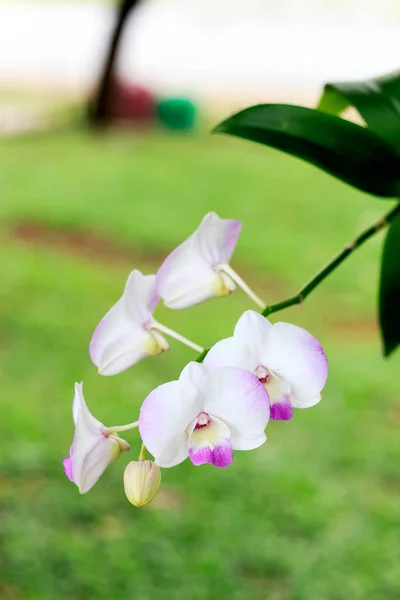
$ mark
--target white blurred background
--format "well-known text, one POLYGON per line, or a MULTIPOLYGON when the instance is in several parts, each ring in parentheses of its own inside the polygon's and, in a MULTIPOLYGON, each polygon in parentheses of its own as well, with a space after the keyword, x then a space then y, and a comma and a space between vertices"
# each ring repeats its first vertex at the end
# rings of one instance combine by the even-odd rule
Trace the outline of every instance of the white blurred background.
MULTIPOLYGON (((363 78, 388 72, 397 68, 400 33, 400 3, 393 0, 334 0, 330 1, 268 0, 148 0, 130 19, 123 40, 118 69, 125 79, 148 86, 158 93, 195 95, 199 100, 232 98, 245 101, 287 101, 300 100, 304 103, 314 103, 323 82, 363 78)), ((50 1, 46 3, 2 1, 0 5, 0 87, 18 89, 40 88, 78 95, 86 94, 96 83, 115 14, 115 6, 105 0, 94 0, 90 3, 50 1)))

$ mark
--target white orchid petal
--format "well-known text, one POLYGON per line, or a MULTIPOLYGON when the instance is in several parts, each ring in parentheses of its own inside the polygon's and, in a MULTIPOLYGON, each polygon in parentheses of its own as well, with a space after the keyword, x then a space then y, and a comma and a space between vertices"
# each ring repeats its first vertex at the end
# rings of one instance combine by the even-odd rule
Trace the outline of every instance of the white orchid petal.
POLYGON ((86 405, 83 395, 83 382, 79 383, 75 383, 75 391, 72 408, 73 420, 76 427, 79 412, 84 404, 85 407, 86 405))
POLYGON ((259 436, 250 440, 242 437, 237 434, 231 434, 231 443, 235 450, 246 451, 255 449, 259 447, 265 443, 267 439, 265 432, 259 436))
POLYGON ((293 395, 292 402, 293 406, 304 407, 315 404, 326 381, 328 372, 327 358, 320 343, 306 330, 294 325, 286 323, 275 323, 271 329, 264 352, 264 365, 289 382, 291 386, 293 395))
POLYGON ((235 284, 226 274, 219 272, 217 267, 228 262, 237 240, 241 225, 239 221, 222 220, 215 213, 211 213, 204 218, 197 231, 171 253, 165 260, 158 272, 156 280, 157 292, 163 299, 166 306, 176 309, 185 308, 214 297, 226 295, 235 289, 235 284))
POLYGON ((94 332, 89 348, 91 358, 94 364, 99 368, 99 372, 104 375, 112 375, 122 372, 145 357, 158 354, 169 348, 167 341, 157 332, 151 332, 144 328, 144 324, 152 322, 151 310, 155 305, 156 301, 155 290, 155 276, 144 276, 138 271, 134 271, 129 277, 124 294, 102 319, 94 332))
POLYGON ((242 438, 249 440, 254 440, 262 436, 269 419, 270 410, 269 397, 265 388, 252 373, 235 367, 223 367, 212 371, 208 374, 204 386, 204 411, 212 417, 216 417, 222 420, 230 429, 232 446, 235 450, 237 439, 242 438))
POLYGON ((228 288, 222 274, 218 273, 200 256, 196 253, 180 246, 166 259, 157 274, 157 291, 164 300, 166 306, 173 309, 187 308, 211 298, 228 294, 235 286, 228 288))
POLYGON ((314 397, 309 400, 300 399, 299 400, 293 391, 290 396, 292 405, 297 408, 309 408, 314 406, 319 403, 321 399, 321 395, 320 393, 314 397))
POLYGON ((95 483, 109 463, 116 459, 123 451, 129 449, 129 444, 114 434, 109 434, 107 428, 91 414, 83 397, 82 384, 76 384, 74 402, 74 420, 76 417, 76 427, 72 446, 70 452, 70 456, 64 460, 64 467, 67 475, 80 489, 81 493, 88 491, 95 483))
POLYGON ((236 220, 221 219, 216 213, 212 212, 206 215, 194 235, 195 237, 194 243, 200 254, 211 266, 215 266, 229 263, 231 257, 237 242, 241 229, 241 222, 236 220))
POLYGON ((205 375, 209 372, 209 368, 203 363, 199 363, 191 361, 185 367, 180 374, 179 381, 188 382, 194 386, 198 391, 202 387, 205 375))
POLYGON ((248 370, 252 372, 256 369, 259 364, 259 354, 254 347, 234 337, 230 337, 217 342, 209 351, 204 360, 205 365, 215 368, 228 366, 237 367, 248 370))
POLYGON ((152 322, 152 316, 159 300, 159 297, 156 291, 156 275, 143 275, 139 270, 134 270, 129 276, 125 288, 123 296, 127 311, 135 322, 143 326, 152 322))
POLYGON ((254 352, 257 353, 259 360, 261 357, 262 351, 267 341, 273 325, 264 317, 260 314, 252 310, 248 310, 242 314, 235 327, 234 334, 235 338, 252 346, 254 352))
POLYGON ((120 439, 119 440, 117 435, 111 435, 107 437, 103 435, 98 441, 90 450, 83 462, 80 482, 79 483, 80 493, 85 493, 93 487, 110 463, 119 458, 123 450, 129 449, 129 445, 125 446, 120 442, 127 443, 120 439))
POLYGON ((154 457, 156 462, 159 466, 168 467, 177 465, 188 457, 188 437, 187 428, 201 410, 201 396, 193 386, 187 381, 173 381, 162 385, 151 392, 144 401, 140 411, 139 422, 139 429, 144 445, 154 457))

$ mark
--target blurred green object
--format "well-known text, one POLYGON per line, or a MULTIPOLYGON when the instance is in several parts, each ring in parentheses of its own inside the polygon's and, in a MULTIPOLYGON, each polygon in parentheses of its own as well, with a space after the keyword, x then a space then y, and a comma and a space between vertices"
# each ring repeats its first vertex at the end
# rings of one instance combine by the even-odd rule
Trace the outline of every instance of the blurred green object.
POLYGON ((161 124, 171 130, 179 130, 181 131, 193 129, 197 118, 197 109, 195 104, 188 99, 180 98, 168 98, 159 100, 156 110, 157 115, 161 124))

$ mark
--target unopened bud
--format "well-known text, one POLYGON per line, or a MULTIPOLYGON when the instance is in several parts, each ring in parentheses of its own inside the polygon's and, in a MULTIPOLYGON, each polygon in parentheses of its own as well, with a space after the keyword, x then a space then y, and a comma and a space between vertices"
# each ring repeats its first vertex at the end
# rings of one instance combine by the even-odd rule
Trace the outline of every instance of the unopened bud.
POLYGON ((161 480, 161 470, 155 463, 149 460, 131 461, 127 466, 124 473, 124 483, 125 493, 129 501, 136 507, 143 507, 150 503, 157 493, 161 480))

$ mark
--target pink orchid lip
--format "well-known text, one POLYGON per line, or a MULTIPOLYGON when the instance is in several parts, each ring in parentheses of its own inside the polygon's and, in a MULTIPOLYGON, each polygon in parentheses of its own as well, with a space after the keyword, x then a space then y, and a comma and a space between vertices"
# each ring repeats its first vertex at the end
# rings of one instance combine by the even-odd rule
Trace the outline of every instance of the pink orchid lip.
POLYGON ((271 411, 270 415, 272 420, 285 421, 291 420, 293 418, 294 412, 292 404, 291 404, 289 396, 286 395, 281 399, 275 402, 271 403, 271 411))
POLYGON ((233 452, 231 444, 229 440, 225 440, 221 443, 214 447, 204 446, 198 449, 190 448, 189 451, 189 458, 194 466, 199 466, 208 463, 218 468, 226 468, 233 462, 233 452))

